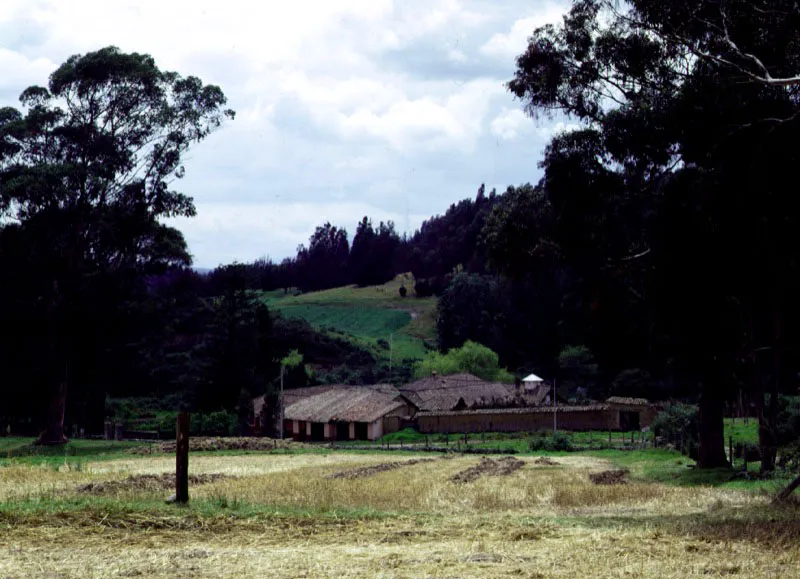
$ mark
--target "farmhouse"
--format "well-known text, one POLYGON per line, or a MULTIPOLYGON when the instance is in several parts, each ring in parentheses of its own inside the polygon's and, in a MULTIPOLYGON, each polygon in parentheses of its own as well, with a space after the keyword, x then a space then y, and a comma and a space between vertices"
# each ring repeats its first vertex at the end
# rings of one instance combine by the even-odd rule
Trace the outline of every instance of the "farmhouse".
POLYGON ((303 392, 293 392, 293 396, 285 398, 284 423, 285 436, 298 440, 375 440, 388 433, 395 432, 416 413, 417 407, 390 385, 360 386, 335 385, 318 387, 312 392, 307 389, 303 392))
POLYGON ((648 427, 657 413, 656 407, 644 399, 610 398, 605 403, 580 406, 560 406, 556 408, 545 406, 506 408, 478 408, 470 410, 443 410, 421 411, 417 416, 420 431, 424 433, 505 432, 552 430, 555 411, 558 428, 571 431, 601 430, 630 431, 648 427))

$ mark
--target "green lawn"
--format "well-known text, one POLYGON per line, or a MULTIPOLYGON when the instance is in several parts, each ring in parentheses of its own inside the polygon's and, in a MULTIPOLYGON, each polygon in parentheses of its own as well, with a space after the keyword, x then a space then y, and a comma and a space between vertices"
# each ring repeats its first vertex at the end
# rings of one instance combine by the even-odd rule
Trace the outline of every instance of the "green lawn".
POLYGON ((725 430, 724 434, 726 445, 732 435, 734 444, 738 442, 758 444, 758 420, 754 418, 745 419, 737 418, 725 418, 725 430))
POLYGON ((269 306, 287 317, 302 318, 318 329, 348 340, 375 353, 381 359, 388 360, 390 355, 388 341, 392 340, 392 357, 396 360, 422 358, 426 350, 426 342, 432 344, 436 337, 435 319, 436 313, 436 298, 413 298, 413 280, 409 274, 401 275, 384 285, 359 288, 354 285, 297 295, 280 290, 260 293, 261 299, 269 306), (409 290, 409 295, 403 299, 399 294, 399 289, 403 283, 409 290))
POLYGON ((0 466, 11 463, 57 466, 64 463, 77 464, 87 461, 102 460, 126 457, 129 449, 136 446, 141 446, 141 443, 99 440, 77 439, 70 440, 67 444, 54 446, 38 446, 34 445, 35 438, 13 437, 1 437, 0 442, 0 466))

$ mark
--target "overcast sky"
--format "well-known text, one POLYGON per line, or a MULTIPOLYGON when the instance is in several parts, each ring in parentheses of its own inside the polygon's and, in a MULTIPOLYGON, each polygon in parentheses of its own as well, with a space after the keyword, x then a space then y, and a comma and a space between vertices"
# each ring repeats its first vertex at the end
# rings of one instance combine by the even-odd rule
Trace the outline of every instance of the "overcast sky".
POLYGON ((562 123, 528 120, 503 85, 512 78, 517 57, 535 26, 558 21, 566 6, 564 0, 395 0, 182 1, 173 0, 0 0, 0 105, 17 106, 19 93, 30 84, 45 84, 50 73, 69 56, 113 44, 125 50, 152 54, 159 66, 221 86, 238 117, 190 152, 181 189, 195 199, 198 217, 176 222, 186 237, 198 268, 268 256, 277 260, 293 254, 297 245, 306 242, 315 226, 327 220, 347 228, 351 239, 360 218, 367 214, 375 221, 392 219, 400 231, 413 231, 429 216, 443 213, 451 203, 474 195, 483 181, 489 190, 538 180, 542 148, 562 123))

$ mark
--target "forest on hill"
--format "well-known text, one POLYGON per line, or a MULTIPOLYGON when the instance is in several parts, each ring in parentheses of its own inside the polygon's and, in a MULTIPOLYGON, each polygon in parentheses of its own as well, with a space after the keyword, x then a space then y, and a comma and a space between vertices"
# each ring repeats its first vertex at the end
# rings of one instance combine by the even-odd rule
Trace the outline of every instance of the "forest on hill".
POLYGON ((237 412, 244 422, 250 397, 274 389, 282 359, 294 349, 319 370, 311 376, 302 363, 289 371, 290 387, 325 380, 376 381, 409 377, 412 361, 392 369, 372 342, 358 343, 270 307, 266 293, 305 294, 346 286, 377 286, 409 271, 408 284, 397 288, 399 301, 437 300, 436 332, 430 345, 443 352, 473 340, 495 351, 503 368, 557 378, 569 397, 599 398, 611 394, 682 399, 699 403, 700 466, 725 465, 722 423, 726 405, 746 404, 759 416, 762 453, 768 471, 775 454, 780 395, 797 393, 799 365, 800 204, 792 193, 800 130, 800 14, 791 2, 700 1, 689 10, 682 2, 634 0, 623 7, 598 0, 575 0, 562 22, 535 29, 507 87, 531 116, 559 113, 574 119, 581 128, 554 135, 539 163, 544 175, 536 184, 516 184, 500 194, 482 186, 410 235, 399 235, 392 223, 374 223, 366 215, 352 236, 334 224, 322 223, 292 259, 226 265, 202 275, 191 270, 191 257, 181 232, 162 223, 164 218, 195 215, 193 199, 178 191, 185 152, 234 118, 221 88, 159 69, 151 57, 110 47, 70 58, 52 74, 46 87, 32 86, 21 92, 21 109, 0 109, 0 361, 4 374, 0 420, 30 420, 46 444, 64 441, 64 424, 80 423, 95 432, 101 427, 107 396, 169 396, 192 410, 237 412))

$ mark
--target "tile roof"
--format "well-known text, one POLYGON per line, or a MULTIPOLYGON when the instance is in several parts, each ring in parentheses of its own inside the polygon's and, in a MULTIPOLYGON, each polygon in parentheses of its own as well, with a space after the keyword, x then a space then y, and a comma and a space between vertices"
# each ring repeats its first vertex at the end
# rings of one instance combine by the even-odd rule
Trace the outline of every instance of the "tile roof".
POLYGON ((606 403, 611 404, 621 405, 636 406, 647 406, 651 404, 647 399, 643 398, 619 397, 611 397, 606 400, 606 403))
POLYGON ((516 386, 494 382, 488 382, 470 374, 456 374, 444 376, 430 376, 400 387, 400 392, 413 402, 422 410, 453 410, 459 407, 472 408, 482 406, 501 406, 513 403, 516 398, 516 386))

